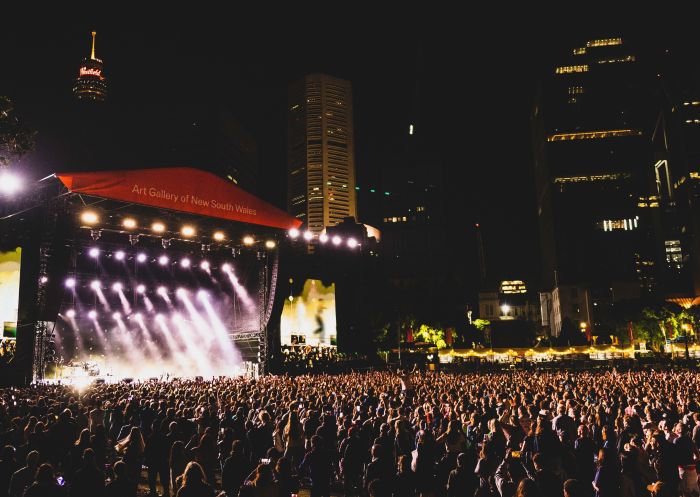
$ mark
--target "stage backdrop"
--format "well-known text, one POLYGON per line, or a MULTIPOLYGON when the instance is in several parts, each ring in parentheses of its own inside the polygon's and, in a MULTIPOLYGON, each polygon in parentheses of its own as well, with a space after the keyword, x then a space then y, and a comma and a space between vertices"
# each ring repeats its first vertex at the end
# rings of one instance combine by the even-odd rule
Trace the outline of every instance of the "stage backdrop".
POLYGON ((335 283, 325 287, 320 280, 308 279, 305 283, 301 295, 292 295, 286 299, 281 319, 281 345, 287 345, 306 344, 314 346, 319 345, 336 345, 336 335, 335 283))
POLYGON ((0 332, 4 338, 16 338, 19 296, 21 253, 21 248, 17 248, 15 251, 7 252, 0 252, 0 324, 3 326, 0 332))

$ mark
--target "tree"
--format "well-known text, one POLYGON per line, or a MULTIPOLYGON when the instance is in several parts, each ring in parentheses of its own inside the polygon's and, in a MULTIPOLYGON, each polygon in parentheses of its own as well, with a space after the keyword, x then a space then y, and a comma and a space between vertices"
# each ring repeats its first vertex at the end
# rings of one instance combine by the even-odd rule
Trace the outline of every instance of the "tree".
POLYGON ((445 334, 444 330, 432 327, 422 323, 417 332, 414 332, 414 337, 417 341, 421 341, 433 344, 439 348, 446 348, 447 346, 445 339, 445 334))
POLYGON ((4 96, 0 96, 0 167, 8 166, 12 158, 21 156, 33 149, 35 142, 35 133, 29 130, 14 113, 14 106, 10 98, 4 96))

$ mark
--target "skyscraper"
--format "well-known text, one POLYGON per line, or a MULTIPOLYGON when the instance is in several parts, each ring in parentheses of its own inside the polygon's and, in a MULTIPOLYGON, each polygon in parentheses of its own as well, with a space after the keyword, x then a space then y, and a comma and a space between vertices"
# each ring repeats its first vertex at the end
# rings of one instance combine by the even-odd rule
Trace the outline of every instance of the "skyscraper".
POLYGON ((73 92, 76 97, 80 100, 98 102, 104 101, 107 93, 107 88, 106 79, 103 73, 103 61, 95 57, 95 44, 96 32, 92 31, 92 46, 90 58, 84 58, 79 70, 79 74, 75 81, 73 92))
POLYGON ((304 222, 307 228, 317 235, 327 226, 336 225, 346 217, 356 217, 357 211, 356 205, 352 90, 350 82, 324 74, 310 74, 290 85, 288 95, 288 190, 287 203, 289 212, 304 222))
MULTIPOLYGON (((618 37, 589 40, 569 51, 567 56, 544 77, 532 117, 536 188, 544 289, 551 293, 562 285, 589 289, 593 304, 633 298, 656 290, 657 281, 659 214, 658 177, 663 184, 661 190, 668 186, 664 168, 655 159, 652 138, 659 105, 653 98, 657 76, 628 42, 618 37)), ((581 306, 557 310, 562 317, 587 326, 581 306)))

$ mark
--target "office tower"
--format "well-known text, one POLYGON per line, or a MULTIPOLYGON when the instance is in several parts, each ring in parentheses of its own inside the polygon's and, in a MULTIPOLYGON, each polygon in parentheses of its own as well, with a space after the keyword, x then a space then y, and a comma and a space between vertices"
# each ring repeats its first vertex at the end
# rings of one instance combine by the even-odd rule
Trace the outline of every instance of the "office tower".
POLYGON ((103 61, 95 57, 95 44, 96 32, 92 31, 92 47, 90 57, 83 60, 79 70, 79 74, 75 81, 73 92, 78 99, 84 101, 101 102, 105 100, 107 92, 107 82, 103 72, 103 61))
MULTIPOLYGON (((656 290, 657 236, 659 225, 660 190, 668 189, 666 170, 655 158, 652 138, 659 105, 653 98, 656 77, 629 43, 620 37, 587 40, 575 48, 543 77, 532 116, 537 208, 542 259, 542 285, 549 293, 561 286, 588 289, 593 303, 631 299, 656 290), (657 189, 656 177, 662 182, 657 189)), ((579 305, 579 313, 574 309, 558 309, 562 320, 567 317, 575 323, 586 323, 579 305)), ((552 330, 556 336, 560 330, 552 330)))
POLYGON ((323 74, 311 74, 289 86, 288 129, 288 192, 287 203, 289 212, 303 221, 308 229, 318 235, 328 226, 336 225, 346 217, 356 217, 357 211, 356 204, 352 91, 350 82, 323 74))

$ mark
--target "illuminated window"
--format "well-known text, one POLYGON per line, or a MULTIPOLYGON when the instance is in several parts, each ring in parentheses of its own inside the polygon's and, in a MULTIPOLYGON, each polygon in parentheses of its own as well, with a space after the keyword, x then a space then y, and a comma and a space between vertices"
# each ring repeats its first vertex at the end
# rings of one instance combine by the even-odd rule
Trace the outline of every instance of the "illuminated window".
POLYGON ((581 55, 586 54, 586 48, 584 47, 580 47, 582 48, 577 48, 573 49, 573 54, 576 55, 581 55))
POLYGON ((596 223, 596 228, 601 229, 606 232, 610 232, 618 230, 629 231, 636 229, 638 226, 639 216, 631 219, 605 220, 596 223))
POLYGON ((597 63, 601 64, 612 63, 617 63, 634 62, 636 59, 636 57, 632 55, 627 55, 629 56, 607 59, 602 59, 597 61, 597 63))
POLYGON ((602 174, 586 176, 582 176, 560 177, 554 179, 554 182, 559 184, 570 183, 592 182, 609 181, 613 181, 630 178, 632 174, 626 173, 614 173, 612 174, 602 174))
POLYGON ((638 136, 642 134, 641 131, 629 129, 620 129, 616 130, 607 130, 582 132, 566 133, 558 133, 548 136, 547 141, 561 141, 570 140, 593 139, 603 139, 617 137, 638 136))
POLYGON ((689 119, 685 120, 686 125, 687 124, 700 124, 700 119, 689 119))
POLYGON ((693 106, 697 106, 700 105, 700 101, 686 101, 682 103, 684 104, 682 105, 686 106, 690 106, 689 105, 693 106))
POLYGON ((577 73, 588 72, 589 68, 587 64, 582 65, 562 66, 556 68, 555 71, 556 74, 562 74, 577 73))
POLYGON ((568 89, 568 94, 570 95, 583 94, 585 90, 584 91, 584 87, 580 86, 569 86, 568 89))
POLYGON ((502 281, 500 285, 500 293, 505 294, 523 294, 527 292, 525 283, 521 280, 511 280, 509 281, 502 281))
POLYGON ((622 38, 611 38, 609 39, 599 39, 588 41, 585 46, 589 48, 596 47, 613 46, 622 44, 622 38))
POLYGON ((691 171, 689 174, 689 177, 692 179, 700 179, 700 172, 691 171))

